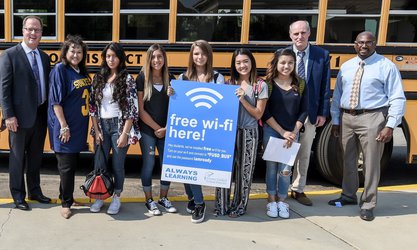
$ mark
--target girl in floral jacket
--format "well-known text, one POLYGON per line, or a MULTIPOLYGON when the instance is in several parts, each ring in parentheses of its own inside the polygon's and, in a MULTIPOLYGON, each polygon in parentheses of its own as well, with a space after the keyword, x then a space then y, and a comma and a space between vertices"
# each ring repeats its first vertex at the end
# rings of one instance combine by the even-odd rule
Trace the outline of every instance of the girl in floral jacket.
MULTIPOLYGON (((123 190, 124 178, 124 164, 129 145, 137 142, 140 136, 137 124, 138 114, 138 106, 136 86, 134 79, 127 71, 126 66, 126 56, 122 46, 120 44, 112 42, 106 46, 101 55, 102 58, 101 71, 95 75, 93 80, 89 103, 93 126, 91 133, 94 137, 96 145, 101 144, 107 160, 112 149, 112 170, 114 177, 114 195, 111 203, 107 211, 108 214, 118 214, 121 205, 120 196, 123 190)), ((104 200, 96 200, 94 204, 90 207, 90 212, 99 212, 104 203, 104 200)))

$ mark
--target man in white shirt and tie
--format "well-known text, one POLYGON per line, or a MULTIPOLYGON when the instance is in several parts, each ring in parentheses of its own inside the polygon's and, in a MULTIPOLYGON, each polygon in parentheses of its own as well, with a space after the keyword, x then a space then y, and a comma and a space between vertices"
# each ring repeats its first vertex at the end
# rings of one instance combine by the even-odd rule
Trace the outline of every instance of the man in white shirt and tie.
POLYGON ((376 44, 375 36, 370 32, 364 31, 357 36, 354 46, 357 56, 349 60, 342 65, 339 71, 331 105, 332 125, 332 134, 341 139, 344 159, 342 193, 339 198, 329 201, 329 205, 354 205, 358 204, 356 193, 359 186, 357 163, 360 150, 362 150, 364 162, 363 166, 365 178, 364 190, 359 200, 360 212, 360 218, 366 221, 372 221, 374 217, 373 211, 377 202, 377 189, 380 177, 380 162, 384 148, 384 144, 392 139, 393 129, 401 123, 405 108, 405 99, 400 72, 392 62, 375 52, 376 44))

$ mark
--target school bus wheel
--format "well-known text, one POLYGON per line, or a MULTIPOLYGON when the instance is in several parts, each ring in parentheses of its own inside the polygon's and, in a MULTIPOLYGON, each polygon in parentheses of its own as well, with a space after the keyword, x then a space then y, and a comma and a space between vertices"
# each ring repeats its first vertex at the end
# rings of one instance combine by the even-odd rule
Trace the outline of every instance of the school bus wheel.
MULTIPOLYGON (((327 180, 337 185, 341 185, 343 177, 343 158, 341 146, 338 138, 331 135, 331 124, 330 122, 325 125, 325 127, 317 132, 315 145, 314 151, 316 163, 316 167, 319 173, 327 180)), ((393 139, 391 141, 385 144, 383 155, 381 159, 381 174, 388 168, 393 148, 393 139)), ((363 185, 364 180, 363 169, 363 158, 361 152, 358 161, 358 170, 360 185, 363 185)))

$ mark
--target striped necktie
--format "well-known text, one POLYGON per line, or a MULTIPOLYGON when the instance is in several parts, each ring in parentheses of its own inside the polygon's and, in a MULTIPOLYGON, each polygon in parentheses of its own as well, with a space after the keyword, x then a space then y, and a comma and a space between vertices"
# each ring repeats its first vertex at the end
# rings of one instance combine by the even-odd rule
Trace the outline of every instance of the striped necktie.
POLYGON ((33 51, 31 52, 32 56, 32 60, 31 65, 35 78, 38 88, 38 106, 41 105, 43 100, 42 95, 42 87, 40 79, 39 69, 36 58, 36 51, 33 51))
POLYGON ((297 52, 297 56, 301 57, 300 58, 298 65, 298 73, 299 77, 303 79, 304 81, 306 78, 305 71, 305 67, 304 60, 305 52, 303 51, 299 52, 297 52))
POLYGON ((361 81, 363 75, 364 69, 364 64, 366 64, 362 61, 361 61, 357 70, 355 76, 352 86, 350 98, 349 103, 350 109, 354 109, 358 106, 359 100, 359 93, 361 81))

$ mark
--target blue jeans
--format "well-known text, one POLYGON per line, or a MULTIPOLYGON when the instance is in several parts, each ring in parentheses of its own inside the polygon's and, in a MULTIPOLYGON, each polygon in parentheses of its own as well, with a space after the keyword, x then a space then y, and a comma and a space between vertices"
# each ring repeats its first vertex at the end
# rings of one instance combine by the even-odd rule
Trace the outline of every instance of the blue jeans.
POLYGON ((204 199, 202 191, 202 187, 201 185, 189 184, 184 184, 185 190, 189 200, 194 199, 195 204, 202 204, 204 203, 204 199))
MULTIPOLYGON (((288 191, 291 181, 291 177, 292 171, 291 173, 292 166, 286 164, 275 162, 270 161, 266 161, 266 185, 267 193, 272 196, 278 195, 279 199, 285 199, 288 195, 288 191)), ((264 132, 263 139, 263 145, 265 149, 270 137, 282 138, 279 133, 274 130, 266 124, 264 124, 263 131, 264 132)))
POLYGON ((121 148, 117 148, 117 141, 119 137, 118 128, 118 119, 116 116, 115 118, 105 119, 101 119, 101 125, 103 137, 103 141, 102 145, 107 160, 109 158, 110 150, 111 148, 112 152, 112 172, 114 176, 114 190, 115 194, 120 195, 123 190, 125 175, 124 165, 126 156, 129 146, 121 148))
MULTIPOLYGON (((158 149, 160 162, 160 166, 162 169, 162 161, 163 157, 164 147, 165 138, 159 139, 145 133, 142 133, 142 136, 140 140, 140 146, 142 151, 142 155, 143 163, 141 171, 141 179, 144 192, 152 192, 152 174, 155 163, 155 147, 158 149)), ((160 180, 160 190, 169 190, 170 182, 160 180)))

